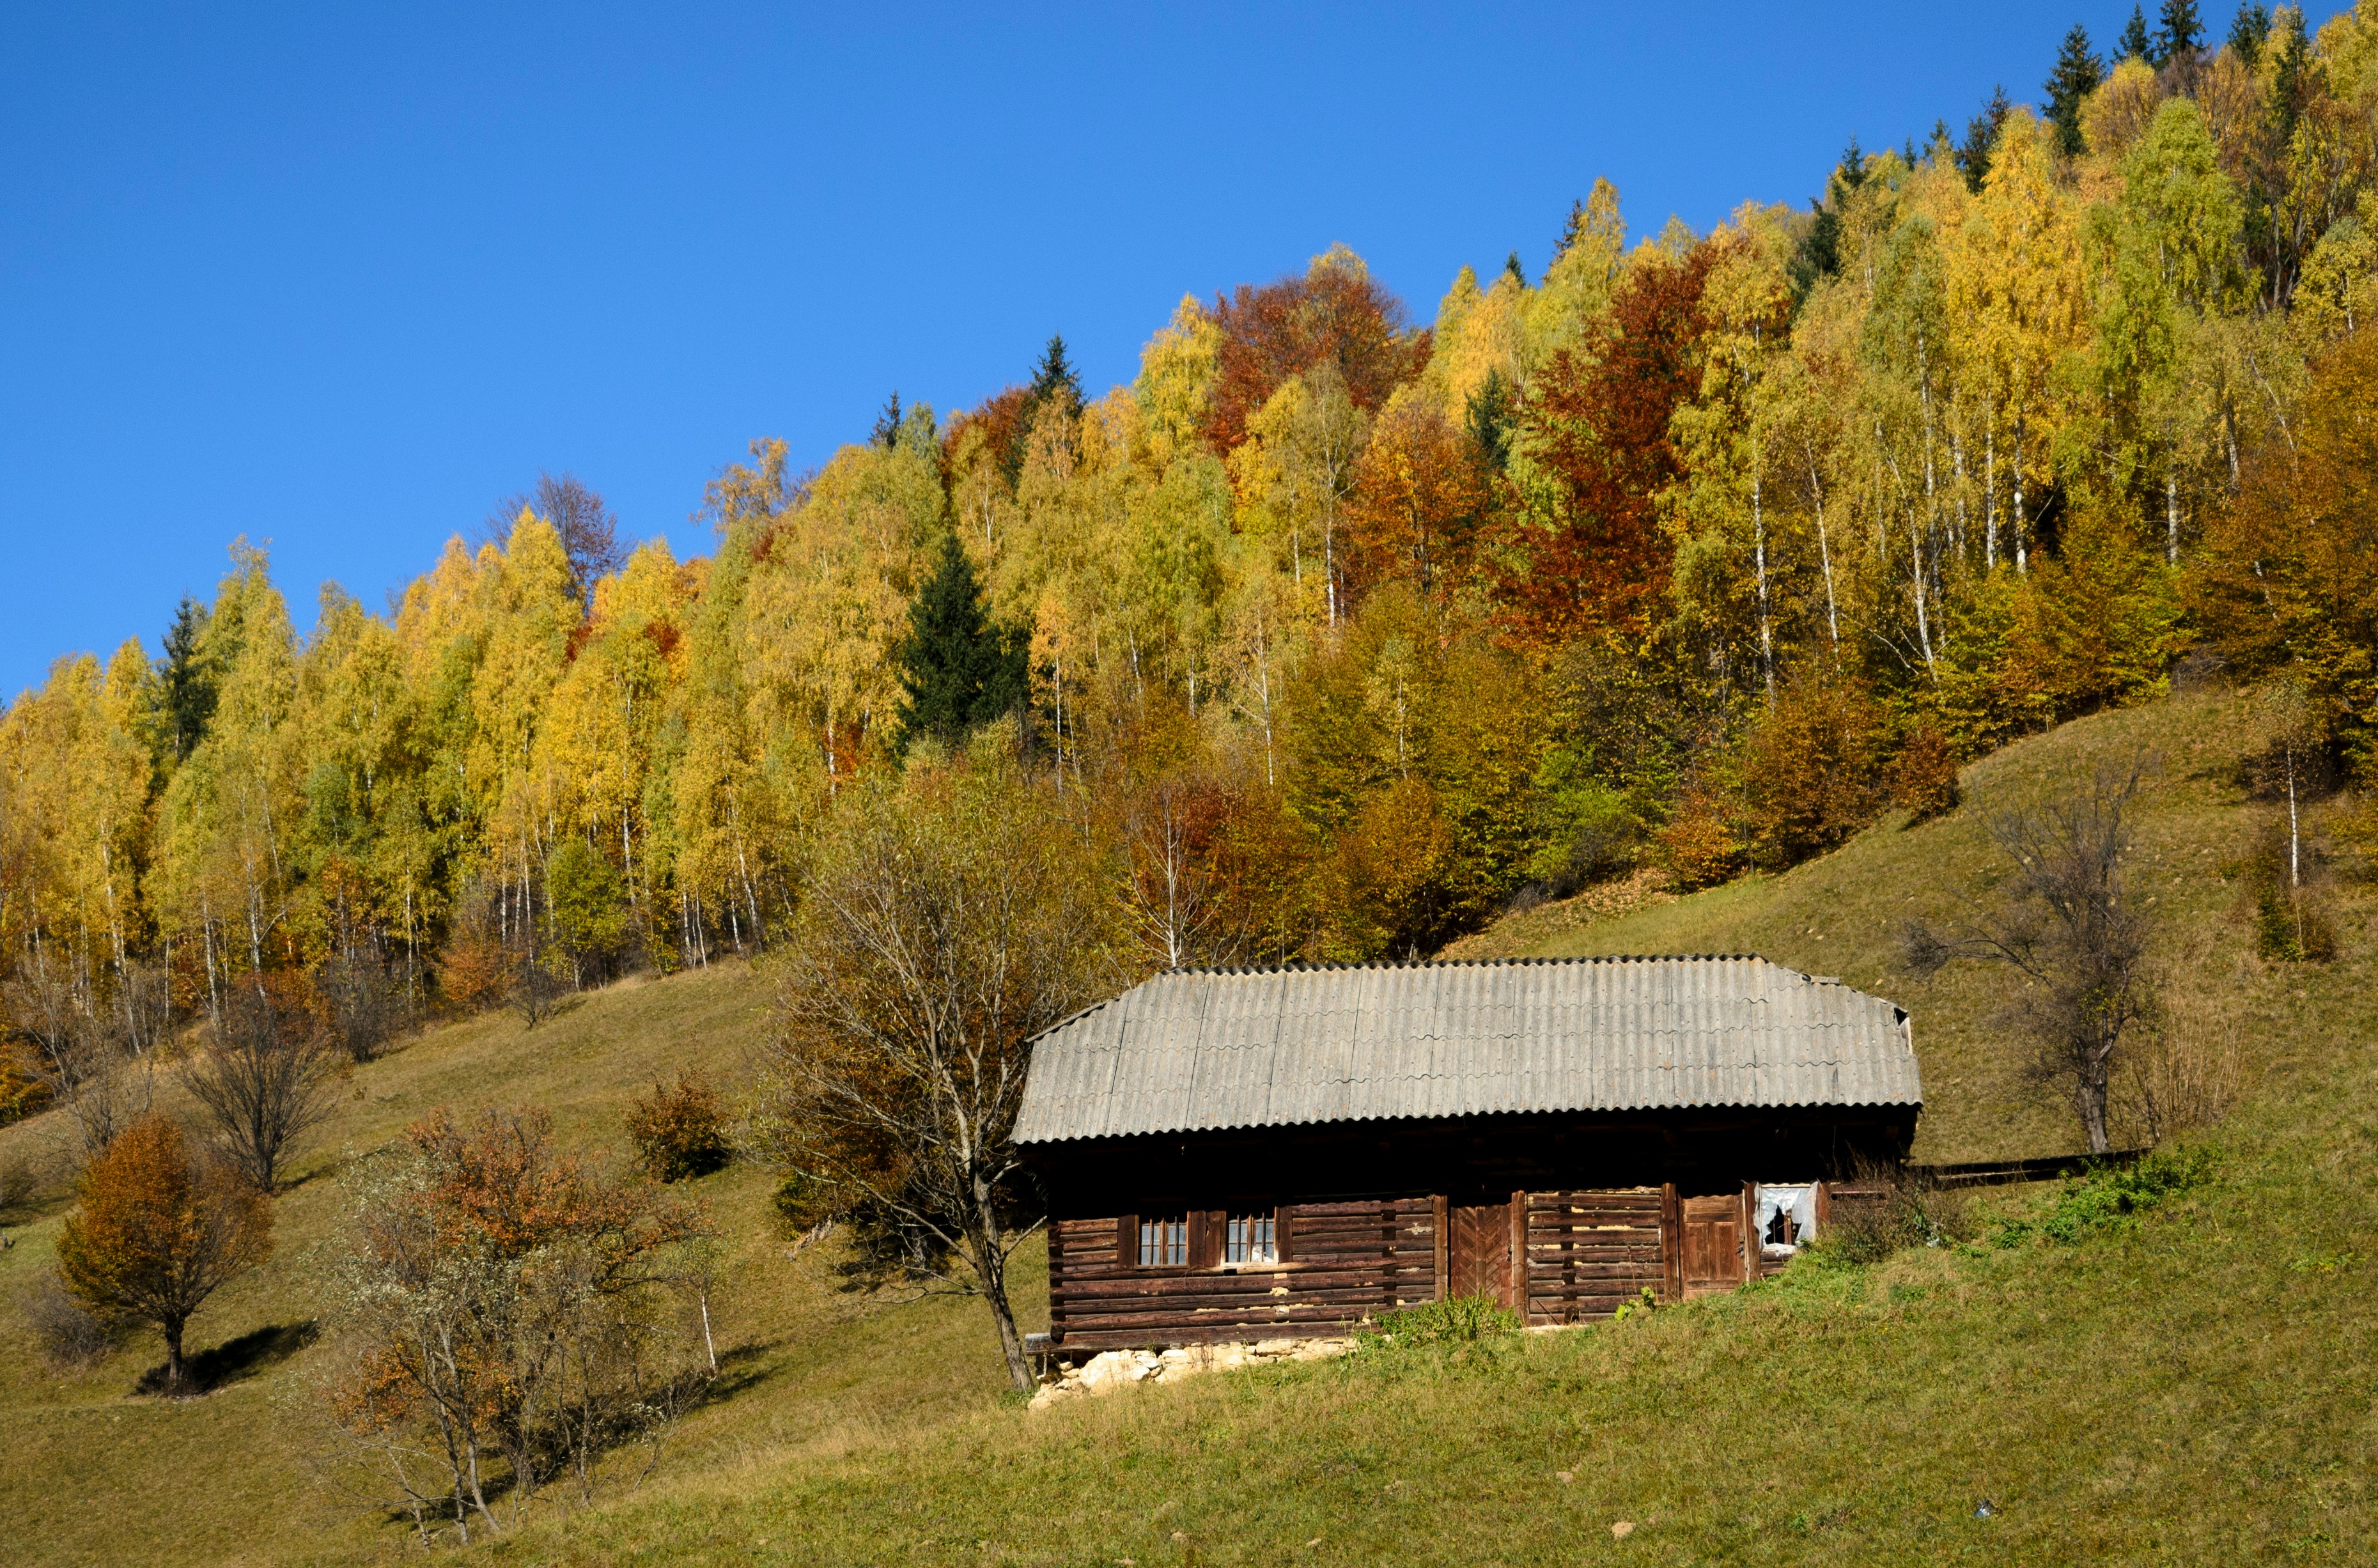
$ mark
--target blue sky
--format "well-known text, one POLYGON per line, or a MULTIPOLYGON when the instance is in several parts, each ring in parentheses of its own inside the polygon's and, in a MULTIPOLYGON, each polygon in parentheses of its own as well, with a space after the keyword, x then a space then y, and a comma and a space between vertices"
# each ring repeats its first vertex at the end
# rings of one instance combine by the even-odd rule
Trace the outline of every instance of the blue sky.
POLYGON ((1096 389, 1124 378, 1178 297, 1293 270, 1335 240, 1352 245, 1424 321, 1459 265, 1543 264, 1570 200, 1607 174, 1639 233, 1676 214, 1701 228, 1746 198, 1807 200, 1852 131, 1872 147, 1966 118, 1998 82, 2029 101, 2075 18, 2109 42, 2128 6, 2013 3, 1861 13, 1818 6, 1238 7, 941 10, 927 6, 6 6, 0 19, 0 693, 37 681, 55 654, 159 635, 181 592, 210 593, 235 535, 265 543, 302 627, 326 579, 377 604, 540 469, 573 471, 605 493, 629 532, 703 553, 702 485, 755 437, 783 436, 806 465, 863 433, 890 389, 949 413, 1024 377, 1046 335, 1062 329, 1096 389))

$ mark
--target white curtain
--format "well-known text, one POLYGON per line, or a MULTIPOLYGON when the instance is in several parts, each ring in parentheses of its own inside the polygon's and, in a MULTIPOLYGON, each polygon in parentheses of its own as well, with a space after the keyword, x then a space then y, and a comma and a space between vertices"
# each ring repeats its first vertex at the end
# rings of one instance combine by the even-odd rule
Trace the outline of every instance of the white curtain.
POLYGON ((1816 1227, 1816 1183, 1780 1185, 1759 1184, 1757 1189, 1756 1230, 1765 1254, 1771 1256, 1788 1254, 1812 1237, 1816 1227), (1779 1213, 1789 1216, 1790 1241, 1780 1243, 1773 1239, 1777 1229, 1775 1222, 1779 1213))

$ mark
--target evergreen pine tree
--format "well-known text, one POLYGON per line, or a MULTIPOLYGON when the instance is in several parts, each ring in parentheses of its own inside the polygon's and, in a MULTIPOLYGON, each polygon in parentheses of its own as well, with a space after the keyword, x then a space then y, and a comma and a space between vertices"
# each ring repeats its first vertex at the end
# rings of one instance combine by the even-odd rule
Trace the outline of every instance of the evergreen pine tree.
POLYGON ((1052 333, 1027 387, 1022 425, 1027 431, 1044 403, 1050 397, 1059 398, 1067 418, 1078 418, 1087 399, 1077 373, 1070 363, 1062 335, 1052 333))
POLYGON ((2257 65, 2273 24, 2273 14, 2268 6, 2254 0, 2254 3, 2241 4, 2229 31, 2228 42, 2241 62, 2251 67, 2257 65))
POLYGON ((904 415, 896 388, 891 394, 884 410, 880 413, 871 434, 871 444, 889 450, 897 445, 904 415))
POLYGON ((2161 27, 2156 40, 2161 58, 2154 62, 2159 66, 2171 61, 2192 61, 2202 46, 2204 30, 2195 0, 2163 0, 2160 11, 2161 27))
POLYGON ((164 668, 158 690, 164 728, 172 735, 176 762, 185 760, 203 737, 215 708, 217 697, 215 676, 202 646, 209 617, 207 609, 186 593, 177 607, 173 624, 163 635, 164 668))
POLYGON ((987 616, 974 569, 954 533, 943 536, 936 571, 919 592, 910 608, 910 631, 893 654, 905 698, 899 709, 897 746, 904 751, 918 738, 931 735, 954 745, 974 727, 1020 707, 1028 698, 1027 639, 998 628, 987 616))
POLYGON ((2286 6, 2276 13, 2274 23, 2279 36, 2275 56, 2275 70, 2270 112, 2276 120, 2281 145, 2289 142, 2300 114, 2311 62, 2301 6, 2286 6))
POLYGON ((1994 88, 1992 97, 1968 125, 1965 139, 1954 157, 1964 174, 1970 190, 1977 194, 1982 190, 1992 159, 1999 132, 2012 107, 2002 84, 1994 88))
POLYGON ((1527 286, 1529 279, 1515 249, 1507 255, 1505 269, 1506 274, 1513 278, 1523 287, 1527 286))
POLYGON ((1586 203, 1580 198, 1575 198, 1562 233, 1553 251, 1553 262, 1557 263, 1585 233, 1588 217, 1586 203))
POLYGON ((2078 156, 2084 149, 2080 118, 2083 102, 2105 79, 2105 66, 2093 51, 2085 28, 2076 23, 2064 37, 2054 70, 2043 87, 2049 102, 2048 117, 2056 128, 2058 148, 2067 156, 2078 156))
POLYGON ((1491 369, 1480 388, 1465 398, 1464 427, 1481 460, 1493 473, 1502 473, 1507 465, 1513 431, 1518 416, 1518 400, 1511 385, 1499 367, 1491 369))
POLYGON ((2152 66, 2160 65, 2154 41, 2148 31, 2141 7, 2134 3, 2133 10, 2122 32, 2118 46, 2120 59, 2138 58, 2152 66))

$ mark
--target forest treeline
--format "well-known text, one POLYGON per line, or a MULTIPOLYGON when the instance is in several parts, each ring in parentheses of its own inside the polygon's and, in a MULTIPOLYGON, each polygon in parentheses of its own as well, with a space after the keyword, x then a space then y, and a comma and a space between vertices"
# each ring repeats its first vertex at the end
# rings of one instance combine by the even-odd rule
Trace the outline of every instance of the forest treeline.
POLYGON ((2294 672, 2328 754, 2366 770, 2378 639, 2378 0, 2308 31, 2300 10, 2249 6, 2217 42, 2180 0, 2101 54, 2074 28, 2034 110, 1996 95, 1964 129, 1843 156, 1808 208, 1747 204, 1706 234, 1676 222, 1632 241, 1606 182, 1573 206, 1548 267, 1460 273, 1423 326, 1343 247, 1278 281, 1183 301, 1145 348, 1135 381, 1090 399, 1055 339, 1029 381, 950 417, 894 398, 871 435, 807 474, 771 439, 708 486, 713 554, 617 548, 598 497, 549 481, 474 550, 460 539, 382 615, 330 586, 302 638, 259 551, 240 545, 210 604, 186 604, 161 647, 64 658, 0 720, 0 991, 20 1042, 105 1035, 138 1047, 258 976, 338 1007, 375 989, 407 1005, 484 1005, 534 975, 577 983, 629 964, 667 970, 765 947, 787 927, 846 795, 1002 746, 1057 800, 1111 894, 1114 941, 1139 965, 1423 953, 1519 901, 1651 868, 1688 887, 1820 853, 1892 805, 1939 806, 1960 760, 2083 712, 2153 698, 2194 647, 2251 673, 2294 672))

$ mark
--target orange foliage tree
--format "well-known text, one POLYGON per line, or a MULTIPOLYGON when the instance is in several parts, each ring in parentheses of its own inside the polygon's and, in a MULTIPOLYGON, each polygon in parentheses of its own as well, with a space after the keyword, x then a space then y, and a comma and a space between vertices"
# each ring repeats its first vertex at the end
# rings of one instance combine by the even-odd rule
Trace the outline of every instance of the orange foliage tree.
POLYGON ((78 1186, 80 1206, 66 1222, 57 1248, 60 1278, 68 1291, 105 1322, 145 1324, 162 1335, 167 1353, 165 1389, 174 1395, 184 1392, 183 1346, 186 1323, 219 1287, 270 1254, 271 1215, 266 1198, 237 1175, 194 1154, 176 1127, 161 1117, 150 1116, 123 1131, 87 1168, 78 1186))
POLYGON ((2236 503, 2209 527, 2193 594, 2204 624, 2234 665, 2252 675, 2285 670, 2303 684, 2320 730, 2339 736, 2365 774, 2378 765, 2378 333, 2364 329, 2337 347, 2317 369, 2288 440, 2266 444, 2247 470, 2236 503))
POLYGON ((1668 580, 1672 548, 1658 517, 1659 497, 1683 472, 1670 432, 1671 417, 1699 390, 1699 342, 1705 326, 1700 299, 1715 251, 1704 243, 1680 257, 1655 251, 1641 252, 1621 280, 1592 352, 1558 351, 1528 387, 1519 443, 1531 476, 1519 485, 1499 580, 1508 626, 1524 641, 1553 644, 1611 628, 1639 634, 1668 580))
POLYGON ((1221 332, 1208 415, 1207 438, 1217 452, 1228 452, 1244 438, 1248 421, 1284 382, 1327 361, 1336 364, 1354 404, 1366 411, 1381 407, 1397 386, 1415 377, 1428 360, 1430 334, 1407 330, 1403 305, 1349 253, 1335 250, 1316 259, 1304 275, 1288 277, 1259 288, 1242 284, 1230 298, 1217 297, 1212 315, 1221 332))
POLYGON ((1356 597, 1368 585, 1398 577, 1410 582, 1424 603, 1447 597, 1468 573, 1477 533, 1490 503, 1491 494, 1475 445, 1433 401, 1404 396, 1394 401, 1380 416, 1359 464, 1348 510, 1356 597))

